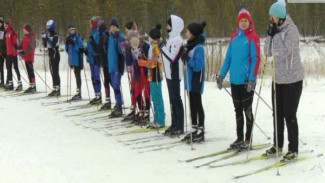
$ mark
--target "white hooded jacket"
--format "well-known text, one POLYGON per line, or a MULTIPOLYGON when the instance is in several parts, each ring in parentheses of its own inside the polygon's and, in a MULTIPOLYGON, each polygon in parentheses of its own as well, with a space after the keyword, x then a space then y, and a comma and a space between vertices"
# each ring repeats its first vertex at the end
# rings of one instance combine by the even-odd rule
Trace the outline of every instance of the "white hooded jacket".
POLYGON ((183 63, 180 57, 182 55, 179 55, 183 45, 183 40, 181 36, 181 32, 183 31, 184 27, 184 21, 179 17, 171 14, 171 18, 172 30, 169 34, 169 38, 166 44, 162 49, 163 56, 165 57, 164 61, 165 73, 167 79, 176 79, 180 80, 182 79, 183 69, 183 63), (171 77, 176 75, 171 73, 173 72, 171 71, 177 71, 175 67, 178 67, 178 78, 171 77), (174 62, 178 62, 178 64, 176 63, 174 62), (178 60, 176 59, 179 58, 178 60))

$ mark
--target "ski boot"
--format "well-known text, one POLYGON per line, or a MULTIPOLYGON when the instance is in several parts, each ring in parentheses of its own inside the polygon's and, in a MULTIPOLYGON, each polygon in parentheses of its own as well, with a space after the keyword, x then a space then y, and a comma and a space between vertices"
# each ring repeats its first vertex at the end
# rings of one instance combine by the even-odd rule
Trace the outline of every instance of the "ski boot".
POLYGON ((247 151, 249 148, 252 149, 252 146, 249 144, 251 144, 251 140, 247 139, 249 140, 245 140, 239 147, 239 151, 247 151))
POLYGON ((242 139, 237 138, 231 145, 230 143, 230 147, 229 150, 239 149, 242 144, 244 143, 242 139))
POLYGON ((128 115, 127 113, 127 115, 122 121, 122 122, 133 121, 133 120, 135 117, 135 110, 132 106, 131 111, 128 115))
POLYGON ((78 101, 82 99, 80 89, 77 89, 76 94, 69 100, 72 101, 78 101))
POLYGON ((4 83, 0 83, 0 88, 2 89, 3 88, 4 89, 5 88, 5 84, 4 83))
POLYGON ((171 131, 173 131, 173 128, 171 126, 165 130, 163 134, 163 135, 168 136, 170 135, 171 131))
POLYGON ((142 126, 147 126, 150 122, 150 115, 149 111, 144 111, 142 117, 139 122, 139 125, 142 126))
POLYGON ((54 86, 52 92, 47 95, 50 97, 56 97, 60 96, 60 87, 58 86, 54 86))
POLYGON ((12 91, 14 89, 13 82, 12 81, 8 81, 10 82, 6 85, 5 86, 5 91, 12 91))
POLYGON ((19 92, 22 91, 23 88, 22 83, 21 81, 18 81, 18 85, 15 90, 15 91, 19 92))
POLYGON ((196 125, 192 125, 192 129, 191 132, 190 132, 186 135, 185 136, 181 141, 191 141, 191 139, 193 139, 197 134, 198 130, 198 126, 196 125))
POLYGON ((30 87, 23 92, 26 94, 34 94, 36 91, 36 87, 35 83, 30 83, 30 87))
POLYGON ((192 136, 192 140, 195 144, 196 143, 204 142, 205 140, 205 132, 203 127, 199 127, 197 131, 197 133, 193 138, 192 136))
POLYGON ((90 101, 89 104, 94 105, 101 104, 102 100, 101 99, 101 93, 96 93, 95 96, 95 98, 90 101))
POLYGON ((282 154, 282 148, 276 147, 274 146, 269 149, 267 150, 266 151, 264 154, 261 154, 266 157, 275 157, 277 154, 277 150, 279 154, 282 154))
POLYGON ((123 113, 122 110, 122 106, 117 106, 117 108, 112 111, 110 115, 109 113, 109 118, 118 118, 122 117, 123 113))
POLYGON ((110 110, 111 108, 111 102, 110 97, 107 97, 106 99, 106 103, 99 109, 103 111, 106 110, 110 110))
POLYGON ((136 124, 134 125, 139 125, 139 121, 141 120, 142 116, 141 110, 139 113, 138 111, 137 115, 136 113, 131 123, 136 124))
POLYGON ((178 137, 183 134, 184 134, 184 131, 182 130, 175 129, 169 132, 171 133, 169 135, 172 139, 174 137, 178 137))
POLYGON ((297 152, 293 152, 289 151, 283 156, 283 160, 282 158, 281 162, 287 162, 296 161, 298 158, 298 153, 297 152))

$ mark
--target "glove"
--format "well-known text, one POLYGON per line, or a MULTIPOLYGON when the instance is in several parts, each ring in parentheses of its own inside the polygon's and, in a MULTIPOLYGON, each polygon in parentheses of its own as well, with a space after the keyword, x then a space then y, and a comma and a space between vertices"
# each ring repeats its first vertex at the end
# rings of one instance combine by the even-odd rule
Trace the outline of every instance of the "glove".
POLYGON ((133 73, 133 66, 131 65, 126 67, 128 68, 127 69, 128 73, 133 73))
POLYGON ((23 56, 25 53, 23 51, 19 51, 18 54, 19 56, 23 56))
POLYGON ((273 21, 270 21, 269 27, 267 31, 267 35, 272 36, 270 37, 275 37, 273 36, 279 32, 279 30, 276 25, 273 21))
POLYGON ((66 40, 66 44, 71 44, 73 47, 75 44, 75 43, 71 38, 69 35, 66 40))
POLYGON ((19 48, 19 46, 15 44, 16 45, 13 45, 16 50, 20 49, 19 48))
POLYGON ((223 78, 221 76, 217 75, 216 77, 217 87, 221 90, 223 87, 223 83, 222 85, 223 81, 223 78))
POLYGON ((249 94, 251 92, 255 89, 256 83, 254 81, 250 80, 249 80, 246 85, 246 90, 249 94))
POLYGON ((46 39, 47 36, 45 32, 42 32, 41 37, 44 39, 46 39))
POLYGON ((187 63, 190 59, 190 58, 186 49, 184 48, 181 58, 184 63, 187 63))
POLYGON ((166 40, 160 40, 158 44, 158 46, 160 49, 166 45, 166 40))

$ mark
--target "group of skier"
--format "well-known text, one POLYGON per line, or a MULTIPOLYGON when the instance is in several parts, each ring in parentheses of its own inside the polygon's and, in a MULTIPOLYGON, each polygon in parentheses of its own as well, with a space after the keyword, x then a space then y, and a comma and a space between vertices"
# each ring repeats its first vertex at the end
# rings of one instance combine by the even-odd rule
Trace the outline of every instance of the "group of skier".
MULTIPOLYGON (((117 18, 110 19, 108 26, 96 15, 89 20, 91 34, 85 47, 83 39, 78 33, 77 28, 71 23, 68 27, 69 35, 65 41, 65 49, 68 55, 68 62, 71 69, 73 69, 76 80, 76 93, 69 101, 81 100, 81 72, 84 68, 83 58, 85 53, 91 72, 91 78, 95 96, 89 103, 97 106, 102 103, 101 84, 102 79, 105 90, 105 103, 101 106, 101 110, 110 110, 109 118, 123 118, 122 121, 130 121, 136 124, 150 128, 165 128, 166 124, 164 102, 162 92, 162 80, 166 80, 169 96, 171 119, 171 126, 165 130, 165 135, 173 137, 184 134, 184 107, 181 95, 180 84, 183 77, 184 83, 185 95, 188 99, 192 128, 183 140, 191 142, 203 142, 205 138, 205 116, 202 101, 202 95, 204 91, 205 71, 205 61, 206 55, 204 46, 206 39, 204 31, 205 23, 190 23, 186 28, 187 42, 184 46, 181 34, 184 28, 184 21, 179 16, 171 15, 167 22, 167 31, 169 35, 167 42, 163 40, 161 33, 161 24, 157 25, 149 31, 149 39, 145 40, 140 34, 136 22, 132 21, 127 23, 124 27, 124 34, 121 30, 117 18), (125 71, 129 81, 131 101, 130 113, 123 117, 123 94, 121 84, 121 79, 125 71), (114 90, 115 106, 112 106, 110 87, 114 90), (150 112, 152 108, 154 121, 150 124, 150 112)), ((296 114, 302 89, 302 81, 304 77, 304 73, 299 54, 299 31, 287 13, 285 3, 277 2, 272 5, 269 11, 270 21, 266 43, 264 49, 267 57, 273 56, 273 76, 272 98, 274 122, 274 146, 265 152, 265 156, 271 156, 282 152, 283 145, 284 121, 287 123, 289 146, 288 153, 282 157, 286 160, 296 159, 298 155, 298 127, 296 114)), ((260 39, 257 33, 250 13, 245 9, 241 9, 237 18, 237 30, 232 34, 226 56, 220 73, 216 75, 218 89, 223 89, 223 81, 230 70, 231 93, 235 111, 237 128, 236 130, 237 138, 229 147, 233 149, 249 149, 252 142, 252 130, 254 123, 252 107, 257 77, 260 64, 260 39), (244 136, 244 115, 246 119, 246 132, 244 136)), ((12 76, 12 64, 17 74, 17 86, 16 91, 22 91, 22 86, 20 74, 18 67, 17 54, 25 61, 30 86, 24 93, 36 93, 35 77, 33 64, 34 60, 36 38, 29 24, 23 25, 24 36, 20 45, 17 40, 17 35, 12 28, 12 22, 7 22, 0 18, 0 58, 1 86, 8 90, 14 90, 12 76), (5 84, 3 67, 6 62, 7 72, 7 79, 5 84)), ((52 77, 53 89, 47 96, 61 96, 60 87, 59 64, 60 60, 59 43, 59 37, 55 30, 56 24, 52 19, 46 23, 47 33, 42 33, 42 44, 48 51, 50 69, 52 77)))

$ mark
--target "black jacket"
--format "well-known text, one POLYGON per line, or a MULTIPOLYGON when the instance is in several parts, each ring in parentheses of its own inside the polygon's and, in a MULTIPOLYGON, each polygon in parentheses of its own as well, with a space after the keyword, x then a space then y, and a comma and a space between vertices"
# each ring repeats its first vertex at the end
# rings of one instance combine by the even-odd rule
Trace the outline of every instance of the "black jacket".
POLYGON ((6 32, 3 25, 2 26, 1 28, 0 26, 0 52, 3 57, 7 56, 6 55, 6 36, 5 38, 6 32))

